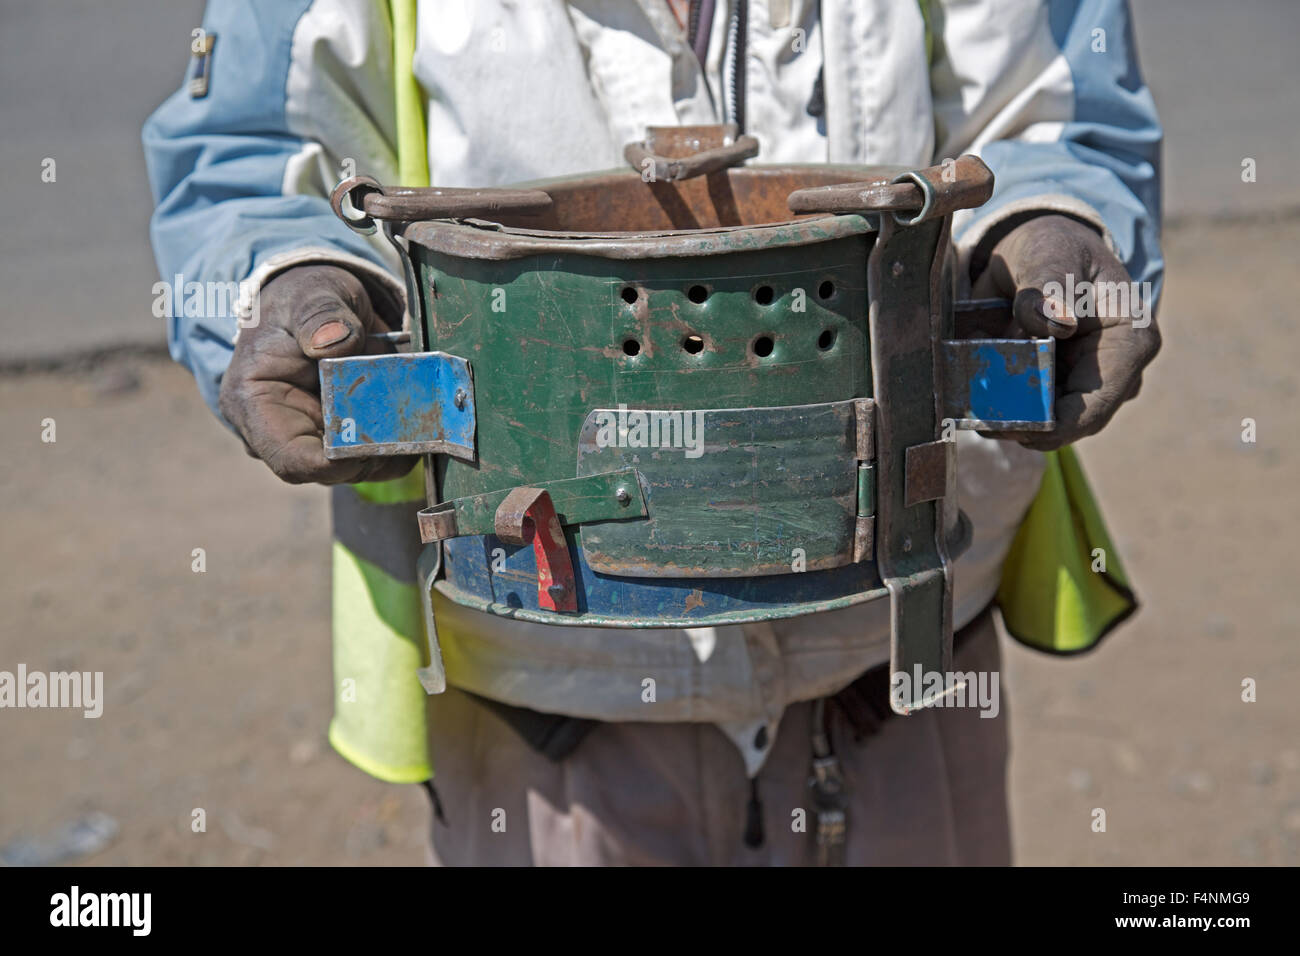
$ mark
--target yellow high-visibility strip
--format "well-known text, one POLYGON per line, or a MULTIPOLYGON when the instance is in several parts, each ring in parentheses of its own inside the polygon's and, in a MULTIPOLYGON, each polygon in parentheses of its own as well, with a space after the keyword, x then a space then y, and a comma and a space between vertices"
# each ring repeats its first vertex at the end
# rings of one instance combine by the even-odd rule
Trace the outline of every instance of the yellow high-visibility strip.
POLYGON ((400 184, 406 186, 429 186, 428 147, 425 123, 423 93, 413 74, 413 58, 416 46, 417 26, 417 0, 390 0, 394 43, 394 81, 397 129, 397 147, 400 184))
POLYGON ((392 504, 411 501, 422 501, 425 497, 423 459, 421 459, 411 471, 404 477, 387 481, 358 483, 351 486, 362 499, 374 504, 392 504))
POLYGON ((422 612, 417 587, 399 581, 335 542, 333 548, 334 716, 329 729, 329 741, 344 758, 376 778, 395 783, 423 782, 432 776, 427 739, 427 695, 416 674, 424 659, 422 612))
MULTIPOLYGON (((335 541, 333 548, 333 636, 335 691, 335 713, 329 729, 329 742, 346 760, 375 777, 393 783, 420 783, 432 776, 427 743, 427 696, 415 673, 424 663, 422 607, 417 587, 397 580, 335 541)), ((390 0, 399 184, 426 187, 429 178, 423 94, 412 72, 417 30, 417 0, 390 0)), ((362 483, 352 486, 360 498, 379 505, 424 499, 424 470, 420 463, 405 477, 391 481, 362 483)))
POLYGON ((932 67, 937 60, 937 44, 933 29, 933 15, 930 5, 931 0, 918 0, 920 10, 924 23, 925 46, 927 55, 927 63, 932 67))

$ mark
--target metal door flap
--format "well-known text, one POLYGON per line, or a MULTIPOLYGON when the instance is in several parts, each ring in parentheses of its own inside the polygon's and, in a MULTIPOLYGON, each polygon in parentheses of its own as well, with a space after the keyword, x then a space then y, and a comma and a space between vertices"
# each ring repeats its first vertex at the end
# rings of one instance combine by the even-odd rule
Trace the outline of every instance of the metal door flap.
POLYGON ((634 466, 643 479, 650 514, 646 521, 609 523, 583 529, 582 546, 588 564, 598 573, 631 577, 748 577, 790 573, 794 563, 809 571, 839 567, 854 561, 858 504, 858 455, 870 448, 870 399, 854 399, 811 405, 699 410, 595 409, 588 414, 579 436, 578 471, 602 471, 614 465, 634 466))

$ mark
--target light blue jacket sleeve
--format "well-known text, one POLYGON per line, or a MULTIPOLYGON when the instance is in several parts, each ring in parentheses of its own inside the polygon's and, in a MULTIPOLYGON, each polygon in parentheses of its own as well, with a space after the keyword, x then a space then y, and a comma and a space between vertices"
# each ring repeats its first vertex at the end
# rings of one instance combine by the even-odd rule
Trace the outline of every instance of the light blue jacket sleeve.
POLYGON ((1101 230, 1136 282, 1149 282, 1156 297, 1162 281, 1160 172, 1162 133, 1152 97, 1139 68, 1128 0, 1012 0, 998 4, 979 3, 983 16, 967 2, 936 0, 942 16, 939 56, 932 73, 940 157, 977 151, 996 175, 996 188, 989 204, 954 219, 954 237, 977 267, 1002 228, 1028 211, 1058 211, 1083 219, 1101 230))
POLYGON ((383 100, 391 88, 391 44, 382 3, 342 3, 357 22, 338 22, 337 9, 316 13, 314 0, 277 0, 272 4, 243 0, 211 0, 202 27, 214 38, 207 95, 193 99, 184 87, 163 103, 145 123, 143 141, 155 206, 150 232, 160 275, 174 287, 174 305, 167 319, 170 354, 193 372, 204 400, 216 412, 219 383, 231 357, 239 319, 235 308, 205 308, 181 296, 184 284, 242 283, 254 293, 277 271, 307 260, 345 263, 401 290, 381 246, 349 229, 333 215, 326 197, 330 186, 350 168, 380 176, 392 173, 392 103, 383 100), (363 65, 355 82, 337 84, 347 44, 360 45, 363 65), (315 124, 320 112, 336 117, 334 129, 315 124))

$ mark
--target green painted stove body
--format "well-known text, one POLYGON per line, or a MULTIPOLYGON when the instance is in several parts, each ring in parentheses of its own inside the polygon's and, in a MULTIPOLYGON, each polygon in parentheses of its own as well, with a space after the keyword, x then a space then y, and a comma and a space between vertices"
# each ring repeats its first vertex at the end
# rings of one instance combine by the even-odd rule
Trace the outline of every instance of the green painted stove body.
MULTIPOLYGON (((505 544, 490 534, 446 539, 440 590, 455 601, 482 610, 551 623, 651 627, 708 625, 785 617, 827 610, 888 596, 873 560, 851 560, 855 517, 874 512, 874 468, 859 469, 841 411, 848 400, 873 396, 867 274, 876 229, 865 218, 839 215, 820 241, 809 241, 806 223, 798 245, 780 228, 718 234, 716 254, 628 258, 550 251, 505 260, 467 257, 409 244, 424 322, 422 348, 464 357, 472 368, 477 419, 477 461, 435 456, 433 498, 445 502, 524 485, 534 486, 630 466, 639 470, 647 516, 564 526, 580 587, 578 615, 539 610, 532 550, 505 544), (703 448, 681 448, 688 436, 666 428, 659 447, 592 446, 589 418, 595 409, 670 411, 721 410, 704 418, 703 448)), ((918 394, 927 441, 934 437, 933 394, 918 394)), ((928 250, 932 254, 939 231, 927 225, 928 250)), ((927 255, 913 265, 929 282, 927 255)))

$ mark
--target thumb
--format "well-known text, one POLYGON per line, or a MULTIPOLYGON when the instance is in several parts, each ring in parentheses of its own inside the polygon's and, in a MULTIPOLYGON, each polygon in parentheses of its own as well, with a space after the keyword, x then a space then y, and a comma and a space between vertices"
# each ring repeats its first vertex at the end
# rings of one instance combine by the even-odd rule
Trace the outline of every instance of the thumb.
POLYGON ((296 326, 295 333, 299 347, 306 356, 313 359, 334 358, 358 354, 364 350, 366 342, 365 328, 361 320, 344 301, 334 296, 330 301, 317 303, 303 314, 296 326))
POLYGON ((1066 301, 1060 276, 1052 272, 1039 272, 1023 277, 1015 277, 1017 290, 1013 303, 1013 315, 1022 328, 1030 334, 1039 337, 1069 338, 1078 330, 1078 322, 1070 303, 1066 301))

